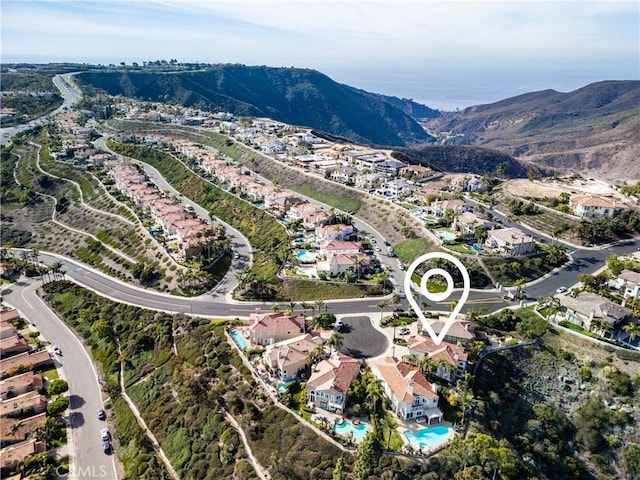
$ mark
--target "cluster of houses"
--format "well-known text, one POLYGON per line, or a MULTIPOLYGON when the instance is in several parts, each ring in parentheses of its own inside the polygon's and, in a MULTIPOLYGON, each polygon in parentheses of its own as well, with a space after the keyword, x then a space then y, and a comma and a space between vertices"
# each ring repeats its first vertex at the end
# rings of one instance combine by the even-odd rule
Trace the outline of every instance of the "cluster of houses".
POLYGON ((47 399, 41 394, 44 383, 42 376, 34 371, 53 362, 48 351, 44 350, 34 351, 29 344, 19 333, 13 323, 21 318, 19 313, 12 309, 2 309, 0 313, 0 464, 2 472, 11 471, 21 462, 30 456, 47 450, 46 443, 33 438, 32 431, 45 423, 47 399))
POLYGON ((197 218, 190 214, 181 203, 172 198, 165 195, 157 188, 151 185, 147 178, 131 165, 115 162, 110 171, 116 186, 121 192, 133 200, 136 205, 149 213, 157 230, 163 232, 167 245, 176 247, 168 251, 175 254, 178 260, 188 259, 196 255, 210 253, 208 248, 220 238, 211 224, 197 218))
MULTIPOLYGON (((351 384, 360 372, 360 361, 345 354, 324 348, 322 339, 307 331, 304 318, 279 312, 260 313, 251 314, 248 326, 235 328, 235 335, 242 336, 242 342, 235 341, 243 349, 252 346, 265 346, 261 361, 277 379, 286 382, 294 380, 309 368, 310 373, 306 383, 307 401, 318 408, 338 414, 345 414, 349 406, 348 391, 351 384)), ((420 419, 430 423, 442 421, 442 413, 438 407, 438 387, 428 380, 417 366, 424 358, 430 359, 434 367, 432 374, 448 382, 453 382, 462 376, 467 368, 468 353, 464 347, 476 338, 471 322, 457 321, 449 330, 443 342, 437 346, 429 337, 419 333, 408 339, 408 356, 405 361, 392 357, 385 357, 370 364, 373 374, 380 379, 385 392, 391 403, 393 412, 403 420, 420 419)), ((443 328, 444 322, 436 321, 433 326, 438 331, 443 328)))
POLYGON ((110 154, 100 152, 95 149, 91 142, 91 138, 95 136, 96 132, 89 122, 94 116, 93 112, 82 110, 69 110, 56 115, 57 132, 59 136, 59 147, 51 151, 52 158, 62 161, 68 161, 80 166, 102 166, 105 162, 113 158, 110 154))
MULTIPOLYGON (((218 184, 244 199, 269 212, 289 226, 295 226, 305 231, 306 237, 312 241, 317 252, 304 258, 300 257, 301 263, 315 263, 315 275, 339 276, 348 271, 358 274, 365 270, 373 268, 375 261, 371 253, 367 254, 361 242, 355 240, 358 235, 351 224, 336 223, 339 219, 323 205, 303 199, 293 191, 270 184, 264 184, 244 168, 231 164, 230 160, 222 157, 213 149, 188 141, 163 135, 145 137, 137 140, 147 143, 169 143, 180 153, 198 162, 201 168, 213 177, 218 184)), ((139 186, 141 192, 134 192, 117 179, 117 185, 122 189, 126 188, 129 195, 141 195, 144 190, 139 186)), ((138 180, 134 178, 127 184, 137 185, 138 180)))

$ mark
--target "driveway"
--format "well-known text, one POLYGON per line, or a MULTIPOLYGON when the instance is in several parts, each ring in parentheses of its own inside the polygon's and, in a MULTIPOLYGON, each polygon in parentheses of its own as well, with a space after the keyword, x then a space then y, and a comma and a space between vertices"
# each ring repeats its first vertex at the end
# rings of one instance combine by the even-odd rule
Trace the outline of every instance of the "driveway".
POLYGON ((340 351, 355 358, 368 358, 377 356, 383 353, 386 349, 388 345, 387 337, 372 326, 369 316, 350 316, 341 318, 344 325, 341 331, 344 337, 343 344, 340 351))

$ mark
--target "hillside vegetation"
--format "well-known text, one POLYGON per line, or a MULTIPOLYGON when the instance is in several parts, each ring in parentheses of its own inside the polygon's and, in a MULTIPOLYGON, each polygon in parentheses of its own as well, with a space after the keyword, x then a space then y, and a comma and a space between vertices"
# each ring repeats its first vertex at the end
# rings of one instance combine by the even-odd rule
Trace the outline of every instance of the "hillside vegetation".
POLYGON ((568 93, 547 90, 525 94, 490 104, 470 107, 460 112, 449 112, 423 122, 428 129, 457 144, 480 145, 497 149, 528 163, 532 163, 544 168, 552 168, 564 171, 578 171, 608 179, 640 178, 640 165, 636 160, 640 150, 639 136, 640 124, 638 106, 640 102, 640 81, 606 81, 592 84, 568 93))
POLYGON ((526 176, 526 170, 521 163, 509 155, 493 149, 469 146, 439 145, 432 145, 410 148, 396 149, 392 154, 394 158, 412 164, 417 164, 430 167, 437 170, 447 172, 484 174, 504 176, 511 178, 517 178, 526 176))
POLYGON ((214 111, 227 111, 239 115, 267 117, 290 124, 307 126, 362 143, 384 145, 408 145, 428 142, 432 139, 414 119, 399 108, 392 105, 379 96, 362 92, 336 82, 327 76, 315 70, 291 68, 254 67, 227 64, 209 66, 203 71, 192 72, 154 73, 134 71, 92 71, 77 75, 80 82, 115 95, 119 94, 140 99, 167 102, 214 111))

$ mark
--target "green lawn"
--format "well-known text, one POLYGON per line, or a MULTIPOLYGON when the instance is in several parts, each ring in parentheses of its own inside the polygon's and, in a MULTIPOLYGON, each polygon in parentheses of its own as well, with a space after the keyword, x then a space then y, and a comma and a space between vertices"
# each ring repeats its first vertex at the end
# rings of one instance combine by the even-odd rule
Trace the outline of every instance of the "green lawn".
MULTIPOLYGON (((347 212, 357 212, 361 206, 361 202, 359 199, 346 197, 339 193, 326 190, 318 190, 315 186, 305 184, 295 185, 289 185, 290 189, 309 197, 316 199, 320 202, 325 203, 339 210, 347 212)), ((353 195, 357 195, 355 191, 353 195)), ((332 188, 328 186, 327 188, 332 188)))
POLYGON ((44 378, 50 382, 51 381, 59 378, 59 376, 56 368, 54 367, 50 367, 48 368, 40 371, 40 372, 44 378))
POLYGON ((410 263, 419 256, 428 252, 429 250, 429 243, 423 238, 412 238, 394 246, 394 250, 399 260, 404 263, 410 263))
POLYGON ((563 321, 559 323, 559 324, 564 327, 581 334, 592 338, 598 338, 595 334, 591 332, 586 330, 579 326, 567 321, 563 321))

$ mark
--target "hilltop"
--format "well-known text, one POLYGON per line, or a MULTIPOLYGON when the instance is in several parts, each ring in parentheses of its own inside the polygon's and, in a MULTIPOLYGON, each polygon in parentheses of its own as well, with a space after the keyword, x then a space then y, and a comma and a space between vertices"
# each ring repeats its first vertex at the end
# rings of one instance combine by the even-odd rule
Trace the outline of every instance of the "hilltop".
POLYGON ((358 90, 336 82, 327 76, 315 70, 294 68, 279 68, 225 64, 208 66, 200 71, 156 72, 129 70, 83 72, 77 76, 81 82, 113 95, 122 95, 147 100, 167 102, 214 111, 226 111, 242 116, 267 117, 294 125, 303 125, 357 142, 367 144, 401 146, 427 143, 434 140, 404 109, 407 103, 397 98, 396 107, 381 96, 358 90))
POLYGON ((639 130, 640 81, 604 81, 591 84, 569 93, 563 93, 552 90, 528 93, 489 104, 470 107, 460 112, 447 112, 422 122, 426 128, 448 142, 463 145, 476 145, 495 149, 515 157, 523 162, 545 169, 551 168, 560 171, 576 171, 609 180, 617 180, 640 177, 640 164, 635 160, 640 153, 639 130))

